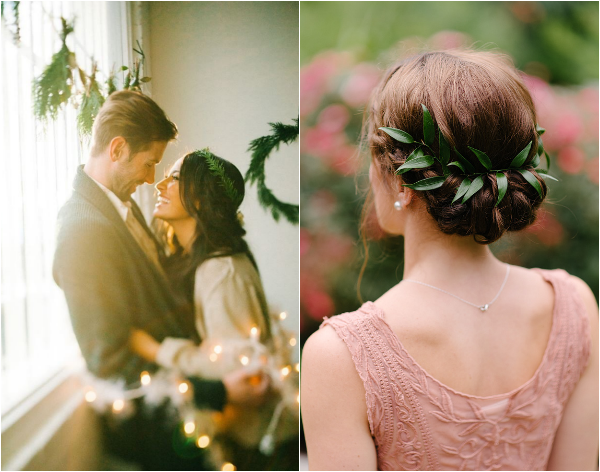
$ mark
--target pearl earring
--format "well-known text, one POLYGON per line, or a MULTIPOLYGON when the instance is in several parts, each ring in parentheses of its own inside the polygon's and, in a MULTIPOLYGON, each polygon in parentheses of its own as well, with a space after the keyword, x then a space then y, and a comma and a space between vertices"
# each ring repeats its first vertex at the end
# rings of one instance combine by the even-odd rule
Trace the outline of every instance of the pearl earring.
POLYGON ((403 206, 401 202, 398 200, 394 202, 394 206, 395 210, 399 211, 402 210, 403 206))

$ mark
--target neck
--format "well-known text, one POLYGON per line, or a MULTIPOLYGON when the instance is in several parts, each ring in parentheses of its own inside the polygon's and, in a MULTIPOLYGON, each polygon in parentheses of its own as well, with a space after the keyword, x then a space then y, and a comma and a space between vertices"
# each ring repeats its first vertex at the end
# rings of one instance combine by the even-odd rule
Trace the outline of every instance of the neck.
POLYGON ((195 238, 196 224, 195 220, 192 217, 183 219, 169 222, 173 228, 176 236, 179 243, 183 248, 185 252, 190 252, 193 243, 195 238))
POLYGON ((94 157, 90 156, 83 169, 86 174, 109 189, 109 190, 114 191, 112 187, 112 183, 106 163, 106 159, 101 156, 94 157))
POLYGON ((404 278, 433 283, 437 281, 453 281, 459 283, 467 282, 474 276, 480 279, 490 277, 495 277, 497 273, 506 270, 503 264, 495 258, 487 245, 482 245, 475 242, 472 236, 447 235, 441 232, 435 221, 427 214, 421 214, 419 218, 415 218, 407 222, 404 233, 405 240, 404 255, 404 278))

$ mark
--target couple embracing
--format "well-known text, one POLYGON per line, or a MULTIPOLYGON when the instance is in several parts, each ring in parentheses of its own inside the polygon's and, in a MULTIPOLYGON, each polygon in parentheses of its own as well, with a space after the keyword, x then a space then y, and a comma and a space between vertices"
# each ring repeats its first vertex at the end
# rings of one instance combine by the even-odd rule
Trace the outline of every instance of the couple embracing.
MULTIPOLYGON (((168 142, 176 138, 177 128, 154 101, 139 92, 122 91, 111 94, 96 116, 89 160, 77 170, 72 195, 59 212, 57 244, 53 269, 55 280, 65 293, 74 331, 89 371, 96 377, 124 382, 132 388, 139 386, 141 372, 156 372, 160 367, 177 370, 190 381, 196 407, 221 412, 231 423, 224 437, 239 470, 297 469, 297 426, 280 429, 276 453, 269 458, 257 450, 264 423, 268 424, 277 394, 270 386, 270 378, 259 369, 247 370, 232 364, 216 370, 207 359, 207 353, 197 345, 208 339, 238 339, 242 344, 254 326, 267 356, 273 345, 270 317, 256 263, 244 238, 245 232, 237 213, 244 196, 244 180, 237 167, 205 150, 189 153, 174 164, 167 177, 157 184, 158 202, 154 210, 157 232, 151 232, 131 194, 143 183, 154 184, 155 166, 161 161, 168 142)), ((135 462, 147 470, 201 470, 215 467, 199 449, 176 441, 180 419, 174 418, 167 405, 149 410, 137 399, 135 413, 123 420, 106 413, 99 417, 108 452, 135 462)))

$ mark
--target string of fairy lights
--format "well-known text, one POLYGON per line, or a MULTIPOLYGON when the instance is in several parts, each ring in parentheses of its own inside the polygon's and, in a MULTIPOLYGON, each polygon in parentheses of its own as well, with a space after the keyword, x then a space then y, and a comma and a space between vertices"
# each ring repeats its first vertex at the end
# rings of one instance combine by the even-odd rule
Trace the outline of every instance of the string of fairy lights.
MULTIPOLYGON (((161 369, 152 375, 147 371, 140 372, 140 387, 127 389, 123 383, 95 378, 88 374, 83 398, 96 410, 103 413, 110 413, 118 417, 126 418, 135 411, 134 399, 144 398, 144 406, 151 408, 168 402, 180 421, 181 433, 187 438, 193 441, 196 447, 207 451, 213 464, 220 465, 220 470, 237 470, 235 464, 229 461, 220 443, 220 434, 227 433, 219 428, 220 413, 209 410, 199 409, 194 405, 192 386, 177 370, 161 369)), ((230 370, 242 368, 258 370, 271 378, 271 388, 280 393, 280 398, 271 415, 270 421, 259 443, 259 450, 267 456, 272 455, 276 447, 275 438, 282 414, 287 408, 296 418, 299 414, 299 363, 292 363, 293 349, 297 344, 297 337, 291 332, 283 329, 280 322, 288 316, 286 312, 271 315, 273 328, 272 344, 269 348, 260 342, 260 329, 255 325, 249 330, 247 338, 234 340, 230 339, 207 339, 198 347, 198 355, 207 357, 208 365, 214 368, 200 374, 216 378, 230 370)), ((256 378, 250 377, 250 382, 261 382, 258 374, 256 378)))

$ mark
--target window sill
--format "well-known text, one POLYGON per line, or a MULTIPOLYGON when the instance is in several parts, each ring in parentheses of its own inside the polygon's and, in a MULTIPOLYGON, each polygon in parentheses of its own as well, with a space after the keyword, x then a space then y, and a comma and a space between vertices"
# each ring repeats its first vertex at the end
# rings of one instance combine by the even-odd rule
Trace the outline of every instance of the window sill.
MULTIPOLYGON (((84 387, 80 377, 83 367, 81 362, 77 366, 66 368, 15 407, 2 416, 2 428, 1 441, 2 445, 1 464, 2 470, 21 470, 25 468, 30 469, 32 465, 40 461, 44 464, 50 462, 61 462, 56 458, 64 455, 69 450, 64 446, 70 444, 74 436, 67 432, 67 440, 56 450, 47 447, 57 436, 66 423, 73 419, 78 408, 83 402, 83 395, 84 387), (51 458, 42 457, 45 450, 57 457, 51 458)), ((51 471, 49 463, 45 468, 51 471)), ((83 431, 77 431, 76 437, 83 431)))

